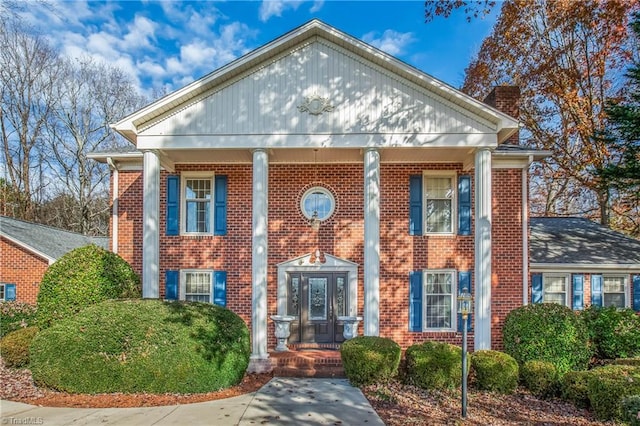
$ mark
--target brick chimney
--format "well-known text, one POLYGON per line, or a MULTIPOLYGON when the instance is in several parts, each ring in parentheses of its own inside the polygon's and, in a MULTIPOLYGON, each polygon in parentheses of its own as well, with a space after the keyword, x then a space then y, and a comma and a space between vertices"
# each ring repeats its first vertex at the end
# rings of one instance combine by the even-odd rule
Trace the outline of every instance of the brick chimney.
MULTIPOLYGON (((516 119, 519 119, 519 112, 520 90, 518 86, 495 86, 483 101, 484 103, 497 109, 502 112, 507 114, 516 119)), ((519 143, 519 131, 518 131, 503 143, 505 144, 518 145, 519 143)))

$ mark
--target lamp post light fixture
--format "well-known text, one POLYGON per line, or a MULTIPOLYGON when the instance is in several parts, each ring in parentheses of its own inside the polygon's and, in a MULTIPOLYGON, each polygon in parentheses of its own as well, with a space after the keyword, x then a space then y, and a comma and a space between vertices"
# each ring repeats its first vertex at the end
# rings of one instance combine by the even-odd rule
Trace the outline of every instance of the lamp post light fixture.
POLYGON ((462 316, 462 385, 461 383, 462 397, 461 412, 462 418, 466 418, 467 404, 467 378, 468 374, 467 363, 467 323, 469 315, 473 312, 473 299, 472 294, 465 290, 457 296, 457 312, 462 316))

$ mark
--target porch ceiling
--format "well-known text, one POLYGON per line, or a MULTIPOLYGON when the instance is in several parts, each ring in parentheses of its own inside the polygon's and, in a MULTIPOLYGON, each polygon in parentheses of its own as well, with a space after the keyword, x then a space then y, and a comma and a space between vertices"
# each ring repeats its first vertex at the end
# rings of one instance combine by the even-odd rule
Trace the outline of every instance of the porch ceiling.
MULTIPOLYGON (((473 162, 474 149, 467 147, 462 148, 387 148, 379 149, 381 162, 386 163, 464 163, 473 162)), ((297 164, 328 163, 363 163, 363 149, 343 148, 323 148, 316 150, 307 148, 294 149, 289 148, 285 149, 268 149, 270 163, 292 163, 297 164)), ((184 150, 161 150, 161 156, 175 164, 180 163, 252 163, 252 150, 244 149, 235 150, 231 149, 186 149, 184 150)))

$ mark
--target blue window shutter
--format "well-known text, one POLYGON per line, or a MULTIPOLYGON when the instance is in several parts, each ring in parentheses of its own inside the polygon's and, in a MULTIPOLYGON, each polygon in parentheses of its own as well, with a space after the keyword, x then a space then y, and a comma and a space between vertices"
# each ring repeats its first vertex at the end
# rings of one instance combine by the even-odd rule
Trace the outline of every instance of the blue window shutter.
POLYGON ((537 303, 542 303, 543 299, 543 280, 542 274, 538 273, 531 274, 532 290, 532 303, 536 304, 537 303))
POLYGON ((167 177, 166 215, 166 235, 179 235, 179 213, 180 207, 179 203, 180 185, 180 177, 176 175, 171 175, 167 177))
POLYGON ((412 271, 409 276, 410 286, 409 321, 409 331, 422 331, 422 271, 412 271))
POLYGON ((591 304, 597 306, 603 306, 603 280, 601 275, 591 274, 591 304))
MULTIPOLYGON (((471 281, 471 272, 467 271, 460 271, 458 274, 458 295, 465 291, 473 294, 472 290, 471 281)), ((467 331, 473 331, 473 318, 471 313, 467 320, 467 331)), ((458 313, 458 320, 457 324, 458 332, 463 332, 462 325, 462 315, 458 313)))
POLYGON ((16 285, 14 284, 5 284, 5 301, 14 301, 16 298, 16 285))
POLYGON ((167 270, 165 273, 165 300, 178 300, 179 273, 179 271, 175 270, 167 270))
POLYGON ((632 276, 633 300, 633 310, 637 312, 640 312, 640 275, 634 275, 632 276))
POLYGON ((226 307, 226 283, 227 275, 226 271, 215 271, 214 274, 214 299, 213 297, 214 304, 224 307, 226 307))
POLYGON ((584 275, 580 274, 575 274, 572 276, 573 286, 572 284, 573 295, 573 299, 572 310, 583 310, 584 306, 584 275))
POLYGON ((227 231, 227 176, 215 176, 215 224, 214 235, 226 235, 227 231))
POLYGON ((461 175, 458 179, 458 214, 459 218, 458 225, 458 235, 471 235, 471 177, 468 175, 461 175))
POLYGON ((422 175, 410 175, 409 202, 409 235, 422 235, 422 183, 423 179, 422 175))

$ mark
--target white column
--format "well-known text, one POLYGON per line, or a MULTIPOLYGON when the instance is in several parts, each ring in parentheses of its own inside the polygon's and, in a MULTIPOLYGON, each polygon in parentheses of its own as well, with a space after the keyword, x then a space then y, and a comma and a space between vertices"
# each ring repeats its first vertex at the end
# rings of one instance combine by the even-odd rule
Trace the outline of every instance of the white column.
POLYGON ((259 372, 268 369, 265 362, 268 358, 267 343, 267 289, 268 243, 268 155, 265 149, 255 149, 253 153, 253 206, 252 223, 253 227, 252 244, 252 346, 251 363, 248 369, 253 372, 259 372))
POLYGON ((474 350, 491 349, 491 265, 492 259, 491 236, 491 214, 492 208, 491 151, 487 148, 480 148, 475 155, 475 305, 474 350))
POLYGON ((377 149, 370 148, 365 151, 364 156, 364 336, 379 336, 379 302, 380 244, 380 155, 377 149))
POLYGON ((158 155, 155 151, 145 151, 143 155, 143 180, 144 190, 143 199, 143 259, 142 282, 142 294, 143 298, 159 298, 159 216, 160 182, 160 163, 158 155))

